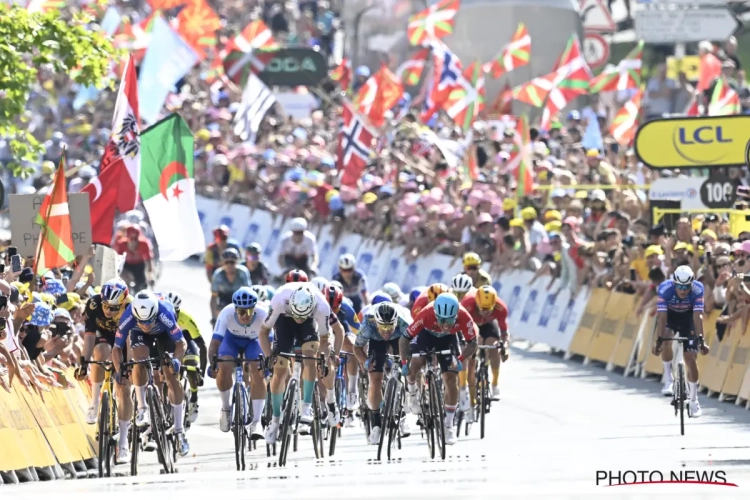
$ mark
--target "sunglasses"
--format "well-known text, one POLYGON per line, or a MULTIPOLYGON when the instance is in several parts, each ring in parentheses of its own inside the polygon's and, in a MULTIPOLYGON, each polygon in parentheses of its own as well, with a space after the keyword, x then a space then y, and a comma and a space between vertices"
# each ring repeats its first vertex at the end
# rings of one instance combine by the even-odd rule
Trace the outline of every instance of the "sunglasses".
POLYGON ((493 308, 487 309, 479 308, 479 314, 483 316, 485 316, 491 314, 494 310, 494 306, 493 308))
POLYGON ((121 305, 111 306, 113 305, 103 304, 103 308, 108 311, 115 312, 120 310, 122 306, 121 305))
POLYGON ((228 265, 236 265, 237 263, 236 261, 232 260, 225 260, 224 263, 228 265))
POLYGON ((691 284, 687 285, 677 284, 675 285, 677 290, 686 291, 691 289, 692 287, 692 285, 691 284))
POLYGON ((254 311, 254 307, 252 308, 235 308, 235 312, 240 316, 248 316, 252 315, 254 311))
POLYGON ((468 266, 464 268, 468 271, 477 271, 479 268, 479 266, 468 266))
POLYGON ((456 318, 446 318, 442 319, 438 318, 437 323, 441 326, 451 326, 455 324, 456 322, 456 318))
POLYGON ((395 329, 396 325, 377 325, 377 327, 379 331, 388 332, 393 332, 395 329))
POLYGON ((347 273, 355 271, 352 269, 346 269, 340 268, 340 272, 343 273, 347 273))

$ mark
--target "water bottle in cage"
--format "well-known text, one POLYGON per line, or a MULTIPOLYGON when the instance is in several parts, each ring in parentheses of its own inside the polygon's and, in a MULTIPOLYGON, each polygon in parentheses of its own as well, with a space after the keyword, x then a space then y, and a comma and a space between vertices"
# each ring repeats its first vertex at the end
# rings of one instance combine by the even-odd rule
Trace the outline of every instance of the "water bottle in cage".
POLYGON ((296 362, 294 363, 293 374, 293 378, 298 381, 300 380, 302 368, 302 363, 300 362, 296 362))

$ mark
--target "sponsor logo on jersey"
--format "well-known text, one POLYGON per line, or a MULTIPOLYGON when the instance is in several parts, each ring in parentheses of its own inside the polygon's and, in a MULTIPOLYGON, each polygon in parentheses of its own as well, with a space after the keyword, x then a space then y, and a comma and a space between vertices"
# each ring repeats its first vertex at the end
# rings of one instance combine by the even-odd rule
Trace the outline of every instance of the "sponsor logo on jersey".
POLYGON ((174 322, 170 319, 169 319, 165 313, 160 313, 159 315, 159 319, 164 325, 167 329, 171 329, 176 326, 174 322))

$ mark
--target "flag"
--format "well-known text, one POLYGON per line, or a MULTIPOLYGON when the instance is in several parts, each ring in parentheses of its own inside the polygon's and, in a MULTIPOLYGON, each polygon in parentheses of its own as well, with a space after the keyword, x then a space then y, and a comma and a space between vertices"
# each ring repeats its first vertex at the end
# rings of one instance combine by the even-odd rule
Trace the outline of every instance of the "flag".
POLYGON ((591 81, 591 92, 595 93, 599 92, 616 91, 639 88, 641 84, 642 55, 644 43, 642 39, 631 52, 616 66, 611 66, 604 70, 601 74, 591 81))
POLYGON ((158 120, 164 104, 169 93, 175 91, 174 85, 198 62, 199 58, 196 52, 160 15, 154 22, 154 28, 152 34, 152 42, 149 47, 140 69, 139 88, 139 94, 141 98, 141 105, 140 109, 141 117, 146 123, 154 123, 158 120))
POLYGON ((738 93, 726 83, 723 78, 719 78, 716 82, 708 108, 708 116, 722 116, 739 114, 741 110, 740 101, 738 93))
POLYGON ((364 119, 354 111, 349 103, 345 102, 343 109, 343 119, 344 125, 339 135, 339 141, 337 149, 337 167, 343 174, 341 181, 344 186, 356 186, 366 166, 377 135, 367 127, 364 119))
POLYGON ((141 139, 143 165, 140 182, 140 194, 159 248, 159 256, 161 261, 181 261, 204 250, 204 239, 194 237, 203 233, 196 206, 193 157, 194 137, 186 122, 177 114, 172 114, 143 132, 141 139))
POLYGON ((121 23, 114 35, 113 43, 116 48, 130 51, 135 63, 140 63, 145 56, 146 51, 151 41, 155 20, 160 16, 159 12, 154 12, 142 21, 136 24, 131 24, 129 20, 121 23))
POLYGON ((272 32, 262 20, 256 20, 251 22, 244 28, 242 32, 233 38, 227 46, 228 51, 236 49, 244 53, 248 53, 256 49, 275 49, 280 47, 273 38, 272 32))
POLYGON ((455 23, 454 18, 460 7, 460 0, 441 0, 441 1, 410 17, 407 29, 407 36, 411 45, 418 46, 435 39, 439 39, 453 32, 453 28, 455 23))
POLYGON ((352 71, 351 62, 348 58, 343 58, 340 64, 330 72, 330 76, 331 80, 338 82, 341 89, 348 93, 352 79, 352 71))
POLYGON ((421 79, 427 58, 430 52, 430 48, 422 48, 410 58, 399 66, 396 71, 396 74, 406 86, 416 86, 421 79))
POLYGON ((515 171, 515 177, 517 182, 516 193, 516 197, 519 201, 522 197, 530 195, 533 191, 533 173, 531 159, 531 143, 527 117, 524 112, 516 123, 516 132, 514 141, 517 149, 516 153, 518 154, 520 160, 515 171))
POLYGON ((520 23, 512 39, 500 52, 492 61, 484 64, 483 71, 492 74, 493 78, 498 78, 504 73, 510 72, 514 69, 524 66, 530 62, 531 40, 527 29, 523 23, 520 23))
POLYGON ((553 72, 543 76, 535 78, 529 82, 520 85, 514 88, 511 92, 512 98, 526 103, 536 107, 541 107, 546 97, 554 87, 554 83, 557 73, 553 72))
POLYGON ((208 51, 212 50, 215 46, 217 42, 216 31, 222 29, 221 19, 205 0, 190 0, 187 4, 172 21, 171 25, 180 35, 196 52, 200 60, 205 59, 208 51))
POLYGON ((701 110, 699 104, 699 100, 698 96, 701 94, 693 94, 690 101, 687 106, 684 112, 685 116, 701 116, 701 110))
POLYGON ((115 105, 110 138, 100 162, 99 173, 81 192, 89 192, 92 235, 92 243, 110 245, 112 238, 115 210, 123 213, 135 208, 138 200, 138 186, 140 174, 140 123, 137 85, 135 68, 132 58, 128 58, 115 105))
POLYGON ((210 67, 207 82, 212 83, 225 74, 238 85, 245 85, 249 71, 259 74, 273 57, 273 52, 279 48, 278 43, 273 39, 272 32, 262 20, 256 20, 249 23, 242 32, 233 38, 214 59, 210 67))
POLYGON ((160 10, 167 10, 175 8, 191 2, 191 0, 147 0, 153 11, 160 10))
POLYGON ((463 176, 465 180, 476 181, 479 177, 479 170, 477 156, 477 151, 476 144, 472 141, 467 152, 466 152, 463 164, 463 176))
POLYGON ((224 71, 226 75, 231 81, 240 86, 244 86, 247 82, 248 78, 251 73, 258 75, 264 70, 266 65, 276 56, 277 49, 273 48, 258 48, 247 53, 237 50, 233 50, 224 58, 223 63, 224 71))
POLYGON ((438 110, 442 108, 451 91, 458 82, 463 69, 459 58, 442 42, 438 40, 434 40, 431 44, 433 55, 433 74, 425 100, 425 109, 420 118, 423 123, 427 123, 438 110))
POLYGON ((265 84, 256 76, 251 73, 249 77, 243 93, 240 105, 235 115, 234 132, 237 135, 244 141, 254 142, 261 122, 266 113, 275 102, 275 97, 265 84))
POLYGON ((32 13, 44 13, 49 12, 55 10, 59 10, 65 6, 65 0, 30 0, 26 8, 27 12, 32 13))
POLYGON ((483 111, 485 104, 485 99, 484 78, 481 63, 477 61, 467 68, 462 75, 458 85, 454 87, 450 93, 445 106, 447 114, 453 119, 456 124, 462 128, 465 132, 469 131, 477 116, 483 111))
POLYGON ((544 110, 540 127, 544 130, 549 130, 551 123, 551 119, 571 101, 577 97, 588 93, 592 74, 583 56, 577 35, 573 34, 554 69, 555 75, 553 82, 553 87, 549 93, 547 103, 544 110))
POLYGON ((374 126, 379 127, 383 125, 385 112, 389 111, 401 98, 403 94, 403 88, 399 79, 383 64, 380 69, 368 79, 360 89, 355 102, 357 111, 363 115, 368 117, 370 121, 374 126))
POLYGON ((494 116, 512 115, 512 90, 508 81, 506 83, 502 91, 497 96, 490 109, 490 113, 494 116))
POLYGON ((49 270, 63 266, 75 260, 76 257, 72 237, 72 228, 69 210, 65 173, 65 156, 64 152, 54 177, 51 190, 47 193, 41 205, 40 210, 35 219, 35 223, 41 227, 41 231, 36 253, 35 268, 35 273, 40 276, 49 270))
POLYGON ((610 127, 610 133, 613 137, 620 145, 625 146, 629 145, 634 139, 638 126, 643 90, 639 89, 637 93, 619 110, 610 127))

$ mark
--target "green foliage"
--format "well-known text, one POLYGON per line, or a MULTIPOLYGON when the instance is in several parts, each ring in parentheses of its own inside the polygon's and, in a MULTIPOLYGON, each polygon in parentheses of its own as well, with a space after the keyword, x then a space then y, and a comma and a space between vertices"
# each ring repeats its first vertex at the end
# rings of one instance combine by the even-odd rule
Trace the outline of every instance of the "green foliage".
MULTIPOLYGON (((49 65, 55 73, 69 75, 76 83, 101 86, 108 72, 109 60, 117 53, 103 32, 87 30, 86 24, 92 19, 83 15, 70 20, 63 19, 60 12, 54 12, 30 14, 22 7, 0 4, 0 137, 9 138, 14 157, 18 160, 35 160, 42 152, 42 147, 28 131, 25 124, 28 120, 23 114, 31 87, 37 80, 37 69, 43 65, 49 65)), ((21 168, 16 165, 13 173, 22 174, 21 168)))

